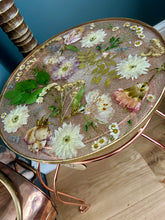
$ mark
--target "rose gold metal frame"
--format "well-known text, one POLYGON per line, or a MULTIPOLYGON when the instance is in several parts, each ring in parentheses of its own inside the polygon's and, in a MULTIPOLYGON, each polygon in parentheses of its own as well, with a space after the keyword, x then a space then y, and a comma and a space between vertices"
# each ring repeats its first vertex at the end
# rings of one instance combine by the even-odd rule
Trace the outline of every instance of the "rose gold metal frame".
MULTIPOLYGON (((63 193, 59 191, 57 191, 57 182, 60 169, 61 165, 59 163, 57 166, 54 177, 54 184, 53 189, 49 188, 43 181, 41 176, 40 167, 40 163, 38 163, 38 167, 37 171, 39 179, 40 180, 42 185, 48 190, 52 192, 54 192, 55 197, 57 200, 58 201, 64 204, 79 206, 79 209, 81 213, 83 213, 87 211, 89 209, 90 205, 86 204, 84 200, 78 198, 65 193, 63 193), (81 203, 71 202, 65 201, 60 198, 60 195, 71 199, 79 201, 81 203)), ((149 123, 151 119, 151 117, 141 129, 140 128, 136 135, 125 144, 113 151, 102 156, 97 157, 92 159, 90 159, 80 162, 75 162, 72 164, 87 164, 93 162, 99 161, 110 157, 120 152, 126 148, 132 143, 140 136, 141 136, 152 142, 165 151, 165 146, 160 143, 154 139, 143 133, 143 132, 149 123)), ((163 113, 158 110, 157 109, 155 113, 162 117, 164 120, 165 118, 165 114, 163 113)))
POLYGON ((40 163, 38 163, 38 167, 37 171, 38 177, 40 181, 43 186, 44 187, 48 190, 54 193, 56 199, 61 203, 69 205, 79 206, 79 209, 81 213, 85 213, 89 208, 91 206, 87 204, 86 205, 85 200, 80 199, 74 196, 72 196, 68 194, 61 192, 57 190, 57 181, 61 165, 59 164, 58 164, 55 172, 54 179, 53 189, 49 187, 43 182, 40 170, 40 163), (63 196, 74 200, 79 201, 79 203, 75 202, 71 202, 62 200, 60 197, 61 196, 63 196))

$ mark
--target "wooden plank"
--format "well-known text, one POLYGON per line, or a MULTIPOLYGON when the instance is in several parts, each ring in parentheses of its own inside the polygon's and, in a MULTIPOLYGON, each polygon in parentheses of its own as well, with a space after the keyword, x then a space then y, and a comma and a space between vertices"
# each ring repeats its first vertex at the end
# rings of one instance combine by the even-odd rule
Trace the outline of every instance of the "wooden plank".
MULTIPOLYGON (((107 219, 121 212, 126 209, 130 206, 132 206, 161 189, 164 187, 157 181, 153 173, 139 153, 138 153, 130 147, 124 151, 119 154, 105 160, 95 163, 89 164, 87 169, 83 171, 74 170, 70 168, 64 167, 61 168, 58 184, 58 189, 63 192, 85 199, 87 203, 91 204, 91 206, 87 213, 83 214, 79 212, 77 207, 62 204, 55 201, 59 210, 59 214, 56 220, 60 220, 62 219, 66 220, 85 219, 93 220, 107 219)), ((48 176, 48 180, 49 186, 52 186, 53 178, 52 179, 53 171, 48 176)))
MULTIPOLYGON (((156 176, 158 180, 158 181, 162 182, 164 180, 165 176, 165 151, 164 151, 151 142, 142 137, 140 137, 134 144, 136 150, 140 153, 152 170, 156 176)), ((154 115, 147 128, 144 132, 146 134, 150 136, 161 143, 161 144, 165 145, 165 120, 159 116, 155 114, 154 115)), ((159 111, 165 112, 165 98, 164 100, 159 108, 161 110, 159 111)))
POLYGON ((164 220, 165 218, 165 208, 164 210, 165 204, 165 189, 161 189, 143 200, 135 204, 134 206, 130 207, 117 215, 110 218, 106 218, 106 220, 164 220))

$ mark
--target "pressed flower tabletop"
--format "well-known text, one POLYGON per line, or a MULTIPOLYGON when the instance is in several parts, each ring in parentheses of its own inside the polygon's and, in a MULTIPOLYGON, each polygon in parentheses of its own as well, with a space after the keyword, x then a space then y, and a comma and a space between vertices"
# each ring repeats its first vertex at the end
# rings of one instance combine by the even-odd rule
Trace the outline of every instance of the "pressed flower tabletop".
POLYGON ((165 43, 162 36, 154 29, 150 26, 137 20, 122 18, 110 18, 89 22, 65 31, 51 38, 36 49, 28 56, 23 61, 12 74, 2 92, 0 106, 0 132, 2 137, 9 147, 18 153, 33 160, 51 163, 65 163, 81 161, 103 155, 118 148, 131 139, 150 117, 157 107, 163 96, 165 80, 165 43))

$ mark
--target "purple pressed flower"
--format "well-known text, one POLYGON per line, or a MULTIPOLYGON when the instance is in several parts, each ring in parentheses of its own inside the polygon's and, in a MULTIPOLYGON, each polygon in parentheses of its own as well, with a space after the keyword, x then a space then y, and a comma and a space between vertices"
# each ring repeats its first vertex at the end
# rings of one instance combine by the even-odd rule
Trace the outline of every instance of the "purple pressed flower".
POLYGON ((81 39, 83 31, 84 31, 84 29, 82 26, 81 28, 77 28, 73 30, 67 34, 63 36, 64 40, 64 44, 69 45, 76 42, 81 39))
POLYGON ((54 67, 53 70, 52 76, 51 76, 53 80, 66 79, 67 79, 74 73, 76 68, 78 68, 79 63, 78 62, 75 58, 69 58, 71 59, 66 59, 61 62, 54 67))

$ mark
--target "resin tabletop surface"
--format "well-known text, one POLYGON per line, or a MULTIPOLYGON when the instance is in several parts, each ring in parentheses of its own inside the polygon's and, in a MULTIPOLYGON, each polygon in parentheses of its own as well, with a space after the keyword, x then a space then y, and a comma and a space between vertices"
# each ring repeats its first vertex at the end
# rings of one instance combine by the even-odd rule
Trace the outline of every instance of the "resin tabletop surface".
POLYGON ((147 121, 154 112, 160 103, 164 93, 165 75, 165 42, 162 36, 152 27, 140 21, 124 18, 108 18, 89 22, 69 29, 51 38, 38 47, 29 55, 21 63, 12 74, 5 86, 1 94, 0 109, 0 134, 7 145, 16 152, 23 156, 36 161, 51 163, 64 163, 77 162, 101 156, 118 148, 130 140, 147 121))

